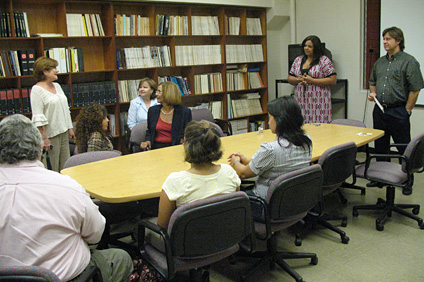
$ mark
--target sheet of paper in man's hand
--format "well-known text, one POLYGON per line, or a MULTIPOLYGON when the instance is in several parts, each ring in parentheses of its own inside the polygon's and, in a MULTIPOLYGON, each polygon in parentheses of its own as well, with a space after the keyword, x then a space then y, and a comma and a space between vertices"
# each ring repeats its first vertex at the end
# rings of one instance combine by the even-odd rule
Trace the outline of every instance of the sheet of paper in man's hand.
POLYGON ((384 108, 383 107, 380 103, 376 97, 374 97, 374 100, 377 105, 381 110, 384 114, 384 108))

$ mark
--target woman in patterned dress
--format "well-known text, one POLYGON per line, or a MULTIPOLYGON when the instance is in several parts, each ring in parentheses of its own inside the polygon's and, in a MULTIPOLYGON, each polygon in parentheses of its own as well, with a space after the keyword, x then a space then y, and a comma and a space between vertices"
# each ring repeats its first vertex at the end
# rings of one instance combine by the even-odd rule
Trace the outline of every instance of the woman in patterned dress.
POLYGON ((332 114, 331 107, 331 93, 329 85, 335 85, 337 81, 336 71, 330 59, 324 55, 324 49, 319 38, 311 34, 303 40, 302 45, 304 54, 296 58, 292 66, 288 76, 289 83, 296 86, 295 91, 295 97, 301 108, 305 123, 330 123, 332 114))

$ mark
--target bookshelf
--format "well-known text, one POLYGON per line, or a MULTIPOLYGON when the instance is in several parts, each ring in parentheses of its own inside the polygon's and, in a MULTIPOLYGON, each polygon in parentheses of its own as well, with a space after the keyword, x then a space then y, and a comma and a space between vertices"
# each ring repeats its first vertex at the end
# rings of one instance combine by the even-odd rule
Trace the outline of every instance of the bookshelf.
MULTIPOLYGON (((85 89, 80 85, 113 85, 115 100, 106 99, 104 103, 109 113, 115 115, 116 136, 119 149, 124 150, 124 138, 121 127, 123 114, 128 111, 129 102, 120 100, 119 81, 137 80, 147 76, 157 81, 160 77, 173 76, 185 78, 190 88, 190 94, 182 96, 182 103, 190 108, 203 103, 218 102, 222 105, 221 118, 247 125, 257 122, 267 125, 266 105, 268 101, 266 11, 262 8, 240 7, 217 5, 196 5, 137 2, 51 0, 5 0, 0 3, 0 12, 10 14, 10 26, 11 36, 0 37, 0 51, 34 50, 36 59, 44 54, 45 50, 56 48, 80 48, 83 55, 83 71, 64 72, 59 74, 58 82, 62 85, 68 85, 72 117, 75 118, 81 108, 79 89, 85 89), (67 14, 89 15, 91 21, 100 20, 104 35, 99 32, 94 33, 94 25, 88 33, 94 36, 68 36, 67 14), (116 60, 122 60, 121 56, 135 56, 148 47, 158 47, 157 52, 167 52, 166 63, 158 65, 123 65, 116 60), (258 93, 262 113, 248 114, 231 118, 229 101, 239 99, 250 93, 258 93), (30 37, 17 36, 13 13, 25 13, 30 37), (227 87, 227 70, 235 67, 239 69, 238 79, 243 80, 244 89, 227 87), (258 74, 262 83, 251 90, 249 74, 250 69, 258 74), (138 35, 135 18, 144 18, 142 25, 147 26, 148 36, 144 27, 143 35, 138 35), (156 35, 159 27, 167 22, 169 26, 167 35, 156 35), (201 92, 196 93, 195 88, 201 76, 201 82, 209 82, 209 87, 200 86, 201 92), (125 14, 126 24, 133 25, 124 29, 116 21, 123 18, 125 14), (202 25, 200 30, 196 27, 195 33, 200 35, 193 35, 193 24, 202 25), (115 33, 117 25, 121 31, 115 33), (231 28, 229 28, 229 18, 231 18, 231 28), (41 36, 31 36, 37 33, 41 36)), ((0 89, 18 89, 20 105, 13 107, 23 112, 23 99, 27 95, 21 90, 30 88, 36 82, 31 75, 10 76, 0 77, 0 89)), ((94 100, 101 94, 94 92, 94 100)), ((1 113, 0 119, 8 114, 1 113)), ((24 113, 30 117, 32 113, 24 113)))

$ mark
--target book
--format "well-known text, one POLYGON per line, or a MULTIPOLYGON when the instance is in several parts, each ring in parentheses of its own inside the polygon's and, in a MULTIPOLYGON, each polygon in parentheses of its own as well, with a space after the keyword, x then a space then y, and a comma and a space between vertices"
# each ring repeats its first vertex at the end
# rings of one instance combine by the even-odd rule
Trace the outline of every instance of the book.
POLYGON ((21 70, 21 74, 24 75, 30 75, 28 68, 28 62, 27 51, 25 50, 18 50, 19 63, 21 70))
POLYGON ((33 68, 35 60, 35 50, 33 49, 27 49, 26 51, 27 55, 28 75, 32 75, 33 73, 33 68))
POLYGON ((0 115, 2 115, 3 116, 8 114, 8 109, 7 94, 5 89, 0 89, 0 115))
POLYGON ((20 97, 20 93, 19 89, 12 89, 13 93, 13 97, 14 111, 15 114, 18 114, 22 113, 21 101, 20 97))
POLYGON ((15 114, 14 102, 13 89, 6 89, 7 99, 7 115, 15 114))
POLYGON ((30 113, 31 109, 30 108, 30 104, 29 93, 30 89, 26 88, 22 88, 21 91, 22 97, 22 101, 23 113, 30 113))
POLYGON ((62 33, 34 33, 36 34, 32 34, 31 36, 36 37, 62 37, 65 35, 62 33))

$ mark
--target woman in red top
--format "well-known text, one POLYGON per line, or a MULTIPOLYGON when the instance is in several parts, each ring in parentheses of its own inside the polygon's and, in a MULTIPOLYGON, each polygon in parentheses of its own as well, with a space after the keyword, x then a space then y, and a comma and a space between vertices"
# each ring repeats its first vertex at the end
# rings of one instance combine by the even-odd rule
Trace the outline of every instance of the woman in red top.
POLYGON ((146 141, 141 143, 140 147, 144 150, 149 149, 156 149, 181 144, 184 134, 185 127, 192 119, 191 110, 181 104, 181 97, 179 89, 175 83, 168 81, 169 82, 160 83, 156 92, 157 100, 160 104, 149 108, 147 123, 146 141))

